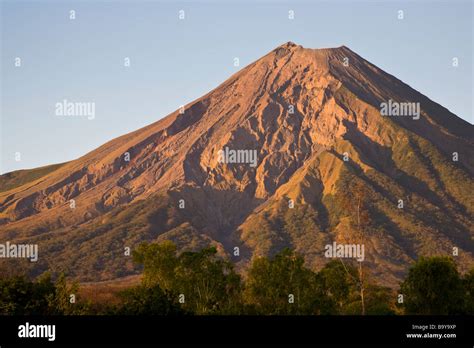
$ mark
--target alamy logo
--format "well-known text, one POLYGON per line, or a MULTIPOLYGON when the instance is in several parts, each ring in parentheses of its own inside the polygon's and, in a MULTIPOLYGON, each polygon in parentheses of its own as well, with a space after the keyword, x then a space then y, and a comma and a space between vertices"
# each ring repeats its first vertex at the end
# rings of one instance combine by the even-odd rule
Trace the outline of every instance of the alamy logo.
POLYGON ((38 259, 38 244, 13 244, 8 241, 4 244, 0 244, 0 258, 28 258, 32 262, 36 262, 38 259))
POLYGON ((95 118, 95 102, 71 102, 65 99, 63 101, 55 104, 55 114, 58 116, 84 116, 91 120, 95 118))
POLYGON ((55 341, 55 325, 41 325, 29 324, 29 322, 26 322, 25 325, 20 325, 18 328, 18 337, 23 338, 48 338, 48 341, 55 341))
POLYGON ((218 150, 218 162, 221 163, 231 164, 234 163, 246 163, 250 164, 250 167, 256 167, 257 163, 257 150, 233 150, 226 147, 222 150, 218 150))
POLYGON ((325 257, 330 258, 354 258, 361 263, 365 258, 364 245, 356 244, 338 244, 334 241, 333 244, 329 244, 325 246, 325 257))
POLYGON ((389 99, 388 102, 382 102, 380 105, 380 114, 383 116, 407 116, 411 117, 415 120, 418 120, 420 117, 420 103, 416 102, 396 102, 389 99))

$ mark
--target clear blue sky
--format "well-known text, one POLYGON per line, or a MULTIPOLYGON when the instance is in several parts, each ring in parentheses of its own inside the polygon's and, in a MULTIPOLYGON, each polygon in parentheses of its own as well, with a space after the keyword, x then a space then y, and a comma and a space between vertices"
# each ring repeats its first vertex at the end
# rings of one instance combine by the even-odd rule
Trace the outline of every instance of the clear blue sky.
POLYGON ((246 1, 120 1, 38 1, 30 2, 5 0, 1 7, 1 162, 0 173, 75 159, 111 139, 156 121, 179 107, 208 92, 235 72, 286 41, 291 41, 309 48, 347 46, 360 55, 473 124, 473 24, 472 1, 246 1), (84 118, 55 116, 55 104, 64 100, 96 103, 95 120, 84 118), (123 67, 124 57, 131 57, 131 67, 123 67), (15 57, 23 59, 21 68, 14 67, 15 57), (459 67, 452 68, 452 57, 459 57, 459 67), (69 20, 69 10, 76 10, 76 20, 69 20), (295 20, 288 20, 288 10, 295 10, 295 20), (241 66, 233 67, 233 57, 239 57, 241 66), (185 20, 178 20, 178 12, 185 9, 185 20), (397 19, 398 10, 404 10, 404 20, 397 19), (15 152, 21 152, 21 162, 15 162, 15 152))

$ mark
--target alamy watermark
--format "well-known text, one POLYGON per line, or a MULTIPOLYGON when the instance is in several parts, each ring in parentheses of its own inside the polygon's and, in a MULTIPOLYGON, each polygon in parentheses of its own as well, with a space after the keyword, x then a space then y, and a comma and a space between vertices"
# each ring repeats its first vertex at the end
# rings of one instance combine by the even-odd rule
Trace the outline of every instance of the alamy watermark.
POLYGON ((65 99, 64 100, 55 104, 55 112, 56 116, 84 116, 91 120, 95 119, 95 102, 72 102, 65 99))
POLYGON ((18 327, 18 338, 46 338, 50 341, 55 341, 55 336, 56 338, 55 332, 56 332, 54 324, 47 324, 43 325, 35 324, 31 324, 27 321, 25 324, 18 327))
POLYGON ((331 244, 327 244, 325 247, 325 251, 324 255, 328 258, 353 258, 360 262, 364 261, 365 255, 364 245, 358 244, 338 244, 334 242, 331 244))
POLYGON ((227 164, 240 163, 246 163, 250 165, 250 167, 257 167, 257 150, 233 150, 226 147, 222 150, 218 150, 218 162, 227 164))
POLYGON ((0 244, 0 258, 28 258, 32 262, 36 262, 38 259, 38 244, 13 244, 8 241, 4 244, 0 244))
POLYGON ((420 117, 420 102, 397 102, 390 99, 389 98, 388 102, 382 102, 380 105, 380 114, 383 116, 407 116, 411 117, 415 120, 418 120, 420 117))

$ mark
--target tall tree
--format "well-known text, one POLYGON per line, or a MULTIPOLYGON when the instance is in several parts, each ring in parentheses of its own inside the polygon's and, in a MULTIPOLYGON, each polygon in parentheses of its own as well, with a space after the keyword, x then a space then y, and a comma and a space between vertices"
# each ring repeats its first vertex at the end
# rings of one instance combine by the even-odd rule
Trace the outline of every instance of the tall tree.
POLYGON ((444 315, 462 312, 465 293, 463 287, 462 281, 455 264, 452 258, 440 256, 434 257, 422 257, 409 269, 408 276, 401 285, 401 291, 404 296, 404 306, 406 314, 444 315))
MULTIPOLYGON (((340 193, 340 203, 345 213, 349 218, 351 229, 351 233, 347 233, 342 236, 344 243, 356 243, 362 245, 367 246, 369 232, 371 220, 370 215, 370 205, 373 198, 372 192, 368 188, 366 183, 353 175, 349 174, 342 179, 342 187, 345 191, 340 193)), ((363 266, 363 261, 358 261, 357 281, 361 305, 361 314, 366 315, 365 294, 366 286, 367 282, 366 277, 366 273, 363 266)), ((340 258, 340 262, 345 265, 344 261, 340 258)), ((351 277, 352 275, 348 270, 347 272, 351 277)))

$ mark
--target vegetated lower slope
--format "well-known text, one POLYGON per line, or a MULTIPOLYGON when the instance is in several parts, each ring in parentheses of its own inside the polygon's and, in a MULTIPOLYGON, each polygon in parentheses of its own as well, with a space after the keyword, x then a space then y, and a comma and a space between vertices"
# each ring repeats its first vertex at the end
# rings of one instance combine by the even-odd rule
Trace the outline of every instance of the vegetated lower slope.
POLYGON ((57 169, 61 167, 65 163, 60 163, 32 169, 26 170, 19 170, 11 172, 5 174, 0 176, 0 192, 11 190, 24 185, 35 181, 41 178, 57 169))

